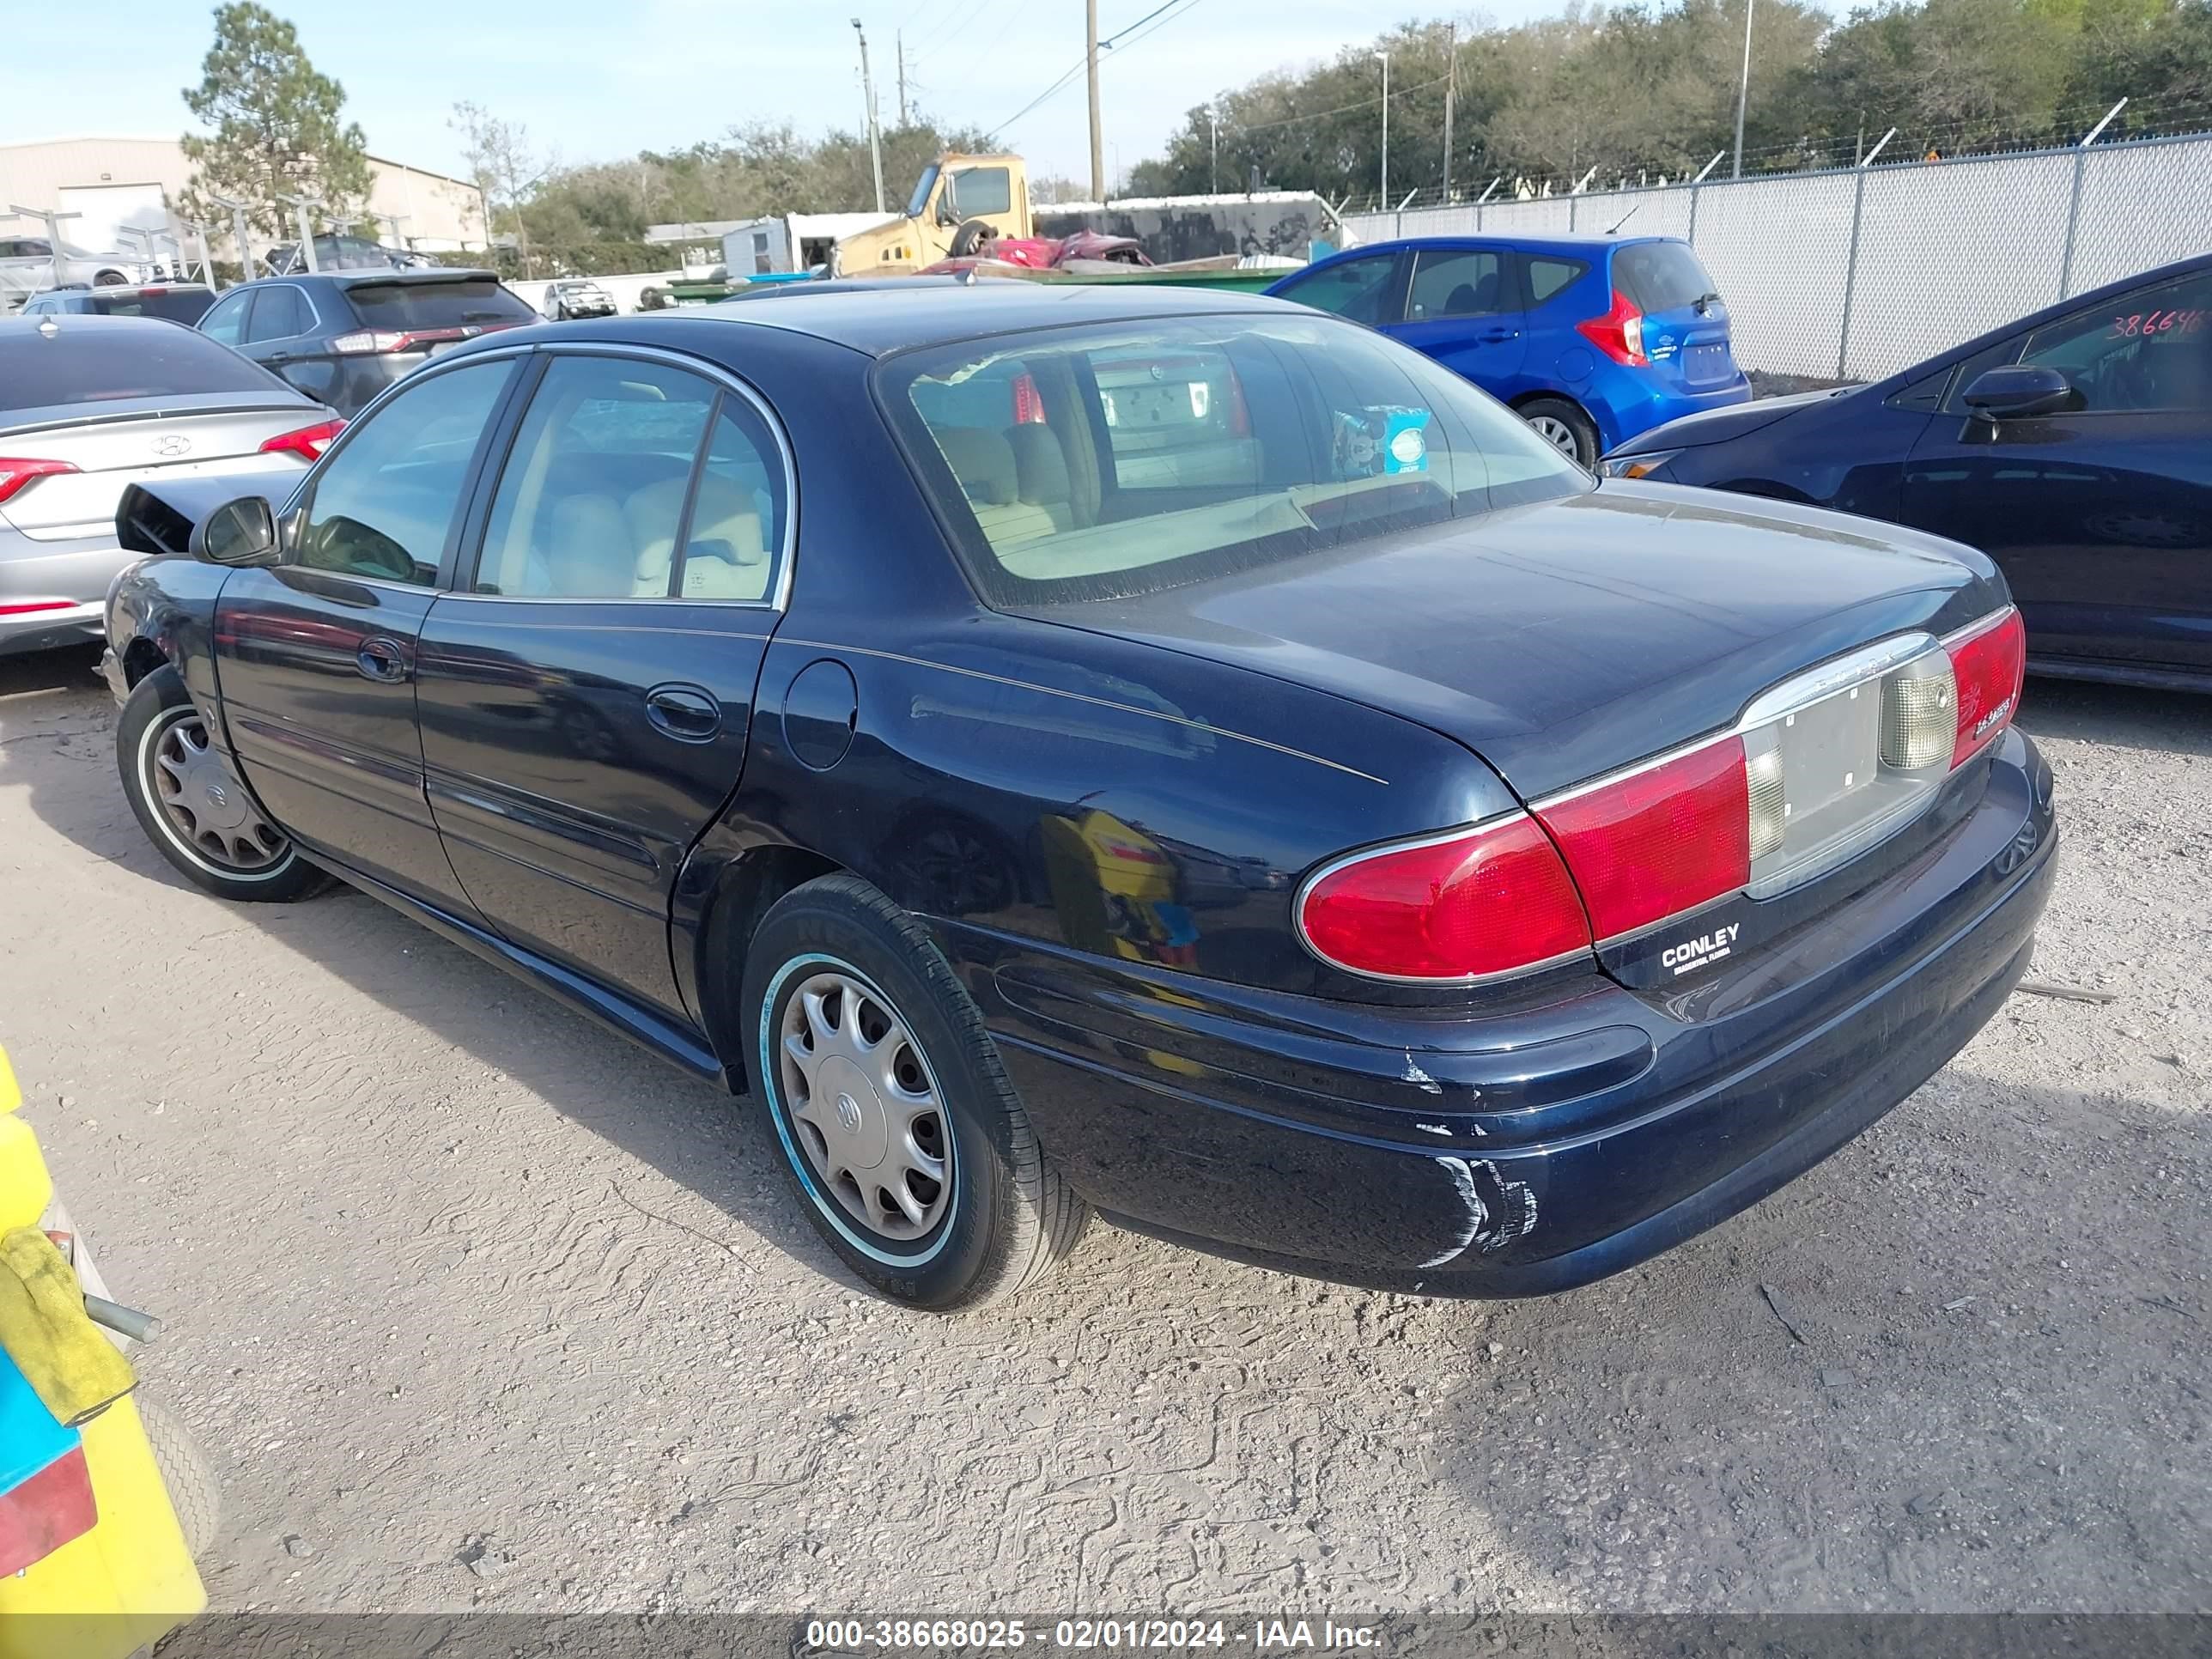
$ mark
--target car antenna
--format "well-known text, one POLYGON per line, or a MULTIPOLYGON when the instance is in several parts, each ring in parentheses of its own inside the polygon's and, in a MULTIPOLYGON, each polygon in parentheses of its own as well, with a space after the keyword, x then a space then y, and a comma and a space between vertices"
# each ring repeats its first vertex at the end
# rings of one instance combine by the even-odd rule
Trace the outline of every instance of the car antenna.
POLYGON ((1631 207, 1628 211, 1607 231, 1606 234, 1609 236, 1617 234, 1620 229, 1641 206, 1640 203, 1631 207))

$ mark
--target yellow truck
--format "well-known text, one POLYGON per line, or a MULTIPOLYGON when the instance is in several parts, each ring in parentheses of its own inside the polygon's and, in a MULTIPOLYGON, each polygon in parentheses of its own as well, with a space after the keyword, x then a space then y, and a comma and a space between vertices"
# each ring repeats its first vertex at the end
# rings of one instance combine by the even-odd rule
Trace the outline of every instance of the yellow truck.
POLYGON ((914 273, 944 259, 973 255, 981 243, 996 238, 1026 239, 1034 235, 1025 162, 1015 154, 974 155, 947 152, 925 168, 902 214, 874 227, 841 238, 836 245, 834 275, 851 276, 914 273))

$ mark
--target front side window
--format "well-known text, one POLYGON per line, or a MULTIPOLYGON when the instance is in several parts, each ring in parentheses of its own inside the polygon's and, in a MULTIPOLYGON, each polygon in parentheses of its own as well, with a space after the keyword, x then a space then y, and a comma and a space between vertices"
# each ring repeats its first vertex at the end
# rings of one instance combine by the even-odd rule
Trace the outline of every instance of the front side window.
POLYGON ((752 405, 701 376, 657 363, 580 356, 556 358, 539 383, 501 475, 474 586, 480 593, 586 599, 680 597, 760 599, 766 597, 786 512, 781 451, 752 405))
POLYGON ((227 346, 234 347, 240 343, 246 320, 248 308, 258 295, 259 290, 246 290, 226 296, 207 312, 198 325, 199 331, 210 338, 227 346))
POLYGON ((1280 296, 1359 322, 1373 325, 1390 319, 1384 315, 1396 263, 1395 254, 1379 254, 1351 259, 1318 270, 1283 289, 1280 296))
POLYGON ((318 475, 307 516, 291 553, 291 562, 307 568, 425 586, 434 586, 444 550, 462 500, 472 459, 515 366, 502 359, 463 367, 416 381, 396 393, 353 430, 318 475))
POLYGON ((2212 410, 2212 273, 2204 273, 2117 298, 2093 311, 2038 330, 2028 340, 2021 363, 2057 368, 2066 374, 2079 396, 2081 410, 2092 413, 2212 410))
POLYGON ((971 575, 989 602, 1012 606, 1130 597, 1281 562, 1401 530, 1588 489, 1590 480, 1511 414, 1417 352, 1326 319, 1272 314, 1218 316, 1036 331, 895 356, 880 368, 884 403, 971 575))
POLYGON ((1419 321, 1492 314, 1516 308, 1507 289, 1507 277, 1500 255, 1491 250, 1423 250, 1417 252, 1406 320, 1419 321))

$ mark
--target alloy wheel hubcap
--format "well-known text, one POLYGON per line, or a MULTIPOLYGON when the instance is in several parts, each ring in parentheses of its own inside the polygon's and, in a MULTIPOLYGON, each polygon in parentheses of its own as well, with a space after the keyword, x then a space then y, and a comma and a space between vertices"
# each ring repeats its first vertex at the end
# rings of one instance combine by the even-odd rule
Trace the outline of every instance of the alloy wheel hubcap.
POLYGON ((157 804, 183 841, 208 862, 230 872, 264 871, 285 856, 289 843, 262 817, 208 740, 203 723, 196 714, 188 714, 172 721, 155 743, 150 781, 157 804))
POLYGON ((806 976, 784 1006, 779 1068, 786 1111, 813 1172, 848 1215, 884 1238, 902 1242, 921 1240, 943 1218, 952 1194, 952 1153, 945 1109, 921 1049, 901 1017, 880 994, 846 974, 827 969, 806 976))
POLYGON ((1553 417, 1540 416, 1530 422, 1535 432, 1570 457, 1577 456, 1577 447, 1574 433, 1567 424, 1553 417))

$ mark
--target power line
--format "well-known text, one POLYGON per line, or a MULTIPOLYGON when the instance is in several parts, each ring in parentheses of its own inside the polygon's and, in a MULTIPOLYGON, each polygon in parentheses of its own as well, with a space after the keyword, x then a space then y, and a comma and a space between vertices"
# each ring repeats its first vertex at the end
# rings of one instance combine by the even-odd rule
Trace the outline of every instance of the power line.
MULTIPOLYGON (((1224 126, 1224 130, 1243 135, 1326 118, 1370 107, 1379 102, 1379 99, 1370 98, 1326 110, 1300 114, 1259 123, 1240 123, 1232 127, 1224 126)), ((1429 81, 1393 89, 1390 97, 1394 101, 1416 92, 1443 84, 1449 76, 1438 76, 1429 81)))
MULTIPOLYGON (((1157 18, 1161 21, 1145 31, 1146 35, 1176 19, 1161 15, 1172 11, 1178 16, 1188 14, 1200 0, 1165 0, 1163 3, 1109 38, 1102 38, 1098 45, 1102 52, 1157 18)), ((1085 72, 1089 60, 1087 53, 1011 118, 985 131, 996 134, 1009 129, 1085 72)))

